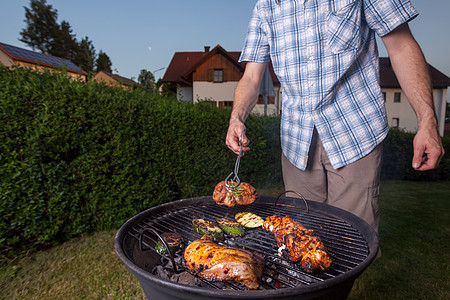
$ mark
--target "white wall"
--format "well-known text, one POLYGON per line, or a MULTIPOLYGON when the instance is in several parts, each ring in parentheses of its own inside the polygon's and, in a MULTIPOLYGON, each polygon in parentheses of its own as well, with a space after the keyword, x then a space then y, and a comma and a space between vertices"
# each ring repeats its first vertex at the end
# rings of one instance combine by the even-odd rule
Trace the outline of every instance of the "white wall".
POLYGON ((234 92, 238 82, 235 81, 231 82, 216 83, 210 82, 198 81, 193 82, 193 103, 197 103, 200 100, 228 101, 233 101, 234 96, 234 92))
POLYGON ((446 101, 448 89, 436 89, 434 90, 433 91, 434 103, 439 126, 439 132, 442 137, 444 135, 445 127, 445 121, 446 105, 446 101))
MULTIPOLYGON (((234 97, 234 92, 238 82, 231 82, 217 83, 196 81, 193 84, 192 88, 187 87, 178 89, 178 99, 180 94, 183 96, 183 100, 188 101, 192 101, 193 103, 197 103, 201 100, 206 100, 215 101, 218 107, 220 101, 233 101, 234 97)), ((281 107, 281 92, 280 88, 275 88, 275 104, 269 104, 267 107, 267 115, 279 115, 281 107)), ((251 113, 260 115, 264 115, 264 104, 256 104, 251 113)))
MULTIPOLYGON (((254 108, 251 113, 254 114, 260 115, 264 115, 264 104, 256 104, 254 108)), ((267 115, 276 115, 277 113, 277 108, 275 104, 268 104, 267 107, 267 115)))
MULTIPOLYGON (((418 128, 417 118, 414 111, 405 95, 401 89, 389 89, 383 88, 381 91, 386 93, 386 107, 389 126, 393 127, 393 118, 399 118, 399 128, 409 132, 417 132, 418 128), (394 92, 401 92, 401 99, 400 103, 394 103, 394 92)), ((433 89, 433 97, 439 128, 440 135, 443 136, 444 132, 447 89, 433 89)))

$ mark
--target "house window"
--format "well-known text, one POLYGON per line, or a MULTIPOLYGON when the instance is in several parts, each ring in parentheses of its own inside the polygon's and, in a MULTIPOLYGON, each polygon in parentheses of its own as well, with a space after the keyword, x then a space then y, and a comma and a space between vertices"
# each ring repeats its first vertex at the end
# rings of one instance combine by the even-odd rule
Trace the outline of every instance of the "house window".
POLYGON ((219 107, 222 108, 232 108, 233 104, 233 101, 219 101, 218 104, 219 102, 219 107))
POLYGON ((399 92, 395 92, 394 95, 394 103, 400 103, 401 101, 401 93, 399 92))
POLYGON ((392 118, 392 126, 390 127, 395 128, 399 128, 399 118, 392 118))
POLYGON ((223 69, 215 69, 214 72, 214 82, 223 82, 223 69))

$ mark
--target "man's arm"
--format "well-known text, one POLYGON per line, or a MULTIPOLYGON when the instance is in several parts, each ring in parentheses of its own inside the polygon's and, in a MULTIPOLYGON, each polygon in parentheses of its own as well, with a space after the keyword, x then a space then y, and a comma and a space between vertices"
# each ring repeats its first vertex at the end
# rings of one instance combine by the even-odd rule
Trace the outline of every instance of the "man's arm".
MULTIPOLYGON (((239 139, 244 126, 245 121, 256 103, 258 98, 260 87, 260 83, 266 67, 267 63, 261 63, 247 62, 244 73, 235 90, 233 104, 233 108, 230 119, 226 140, 226 144, 231 150, 237 154, 239 154, 240 146, 239 139)), ((244 146, 243 150, 245 152, 251 149, 247 146, 250 142, 244 133, 242 140, 244 146)))
POLYGON ((382 40, 388 52, 393 69, 396 75, 401 87, 415 112, 418 120, 418 130, 414 139, 414 154, 412 162, 413 168, 421 171, 430 170, 436 168, 444 153, 440 136, 439 137, 438 126, 434 108, 431 82, 427 64, 423 54, 418 44, 410 32, 408 24, 404 23, 382 38, 382 40))

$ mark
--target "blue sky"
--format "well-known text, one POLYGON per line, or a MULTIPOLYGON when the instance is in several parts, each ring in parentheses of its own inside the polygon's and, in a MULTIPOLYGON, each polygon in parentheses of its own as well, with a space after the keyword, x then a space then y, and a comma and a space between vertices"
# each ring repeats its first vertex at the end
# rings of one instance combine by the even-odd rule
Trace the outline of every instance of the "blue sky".
MULTIPOLYGON (((120 1, 116 0, 47 0, 58 12, 58 22, 65 20, 69 22, 78 40, 86 36, 92 41, 96 50, 101 50, 108 54, 113 64, 113 70, 123 76, 136 79, 141 69, 154 71, 167 67, 174 53, 178 51, 202 51, 205 44, 213 47, 219 44, 229 51, 240 51, 244 41, 250 15, 256 0, 169 0, 165 1, 143 0, 120 1)), ((450 77, 450 0, 411 0, 420 15, 410 23, 411 30, 422 48, 429 63, 445 74, 450 77)), ((29 0, 2 0, 2 15, 0 19, 0 41, 17 46, 27 48, 19 39, 21 30, 25 27, 24 17, 25 13, 24 6, 29 6, 29 0)), ((154 73, 156 78, 163 77, 164 69, 154 73)), ((384 46, 380 44, 380 55, 387 56, 384 46)))

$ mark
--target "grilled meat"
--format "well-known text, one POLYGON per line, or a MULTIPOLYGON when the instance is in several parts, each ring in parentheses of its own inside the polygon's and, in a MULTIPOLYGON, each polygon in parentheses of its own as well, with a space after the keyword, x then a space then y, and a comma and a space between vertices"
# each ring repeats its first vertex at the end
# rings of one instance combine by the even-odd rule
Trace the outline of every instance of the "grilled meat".
POLYGON ((302 224, 287 216, 283 217, 274 216, 270 216, 266 218, 262 228, 273 233, 274 233, 278 247, 285 245, 290 260, 296 262, 301 262, 302 269, 310 273, 317 269, 325 270, 331 266, 332 261, 327 251, 320 238, 314 235, 313 230, 306 229, 302 224))
POLYGON ((250 204, 254 202, 258 196, 254 187, 247 183, 241 182, 238 186, 229 188, 225 185, 225 181, 221 181, 223 182, 218 183, 215 188, 213 194, 213 198, 216 203, 220 205, 225 205, 229 207, 236 205, 245 205, 250 204))
POLYGON ((202 238, 194 241, 188 245, 184 253, 185 263, 186 268, 193 274, 209 280, 222 281, 236 281, 244 284, 250 290, 258 289, 260 282, 264 266, 264 259, 262 255, 238 248, 224 246, 214 243, 211 235, 204 235, 202 238))

